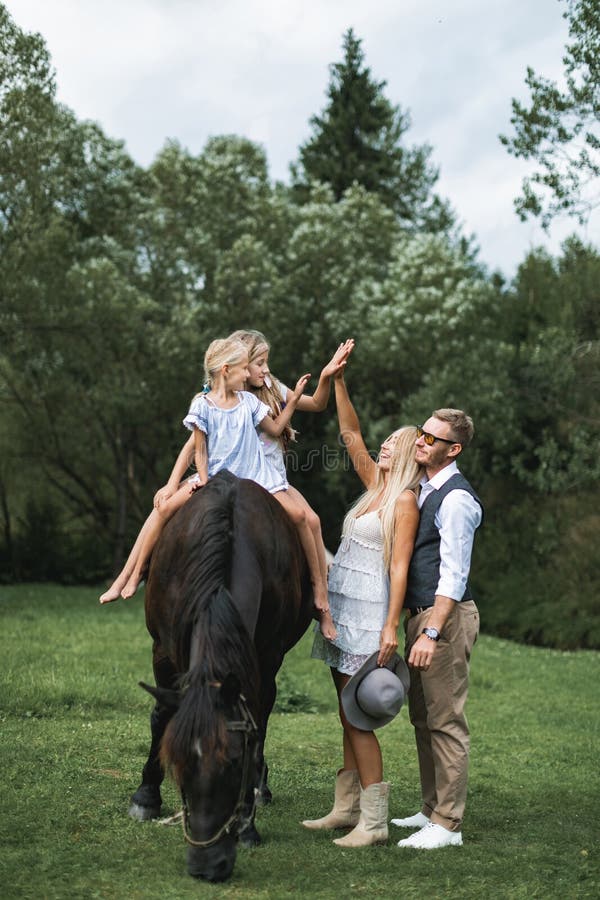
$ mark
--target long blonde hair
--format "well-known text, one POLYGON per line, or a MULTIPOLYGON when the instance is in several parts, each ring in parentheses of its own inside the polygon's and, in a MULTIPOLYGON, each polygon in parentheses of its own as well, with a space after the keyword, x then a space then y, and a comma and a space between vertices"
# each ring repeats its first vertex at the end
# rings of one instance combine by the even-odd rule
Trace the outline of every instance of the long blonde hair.
MULTIPOLYGON (((240 341, 246 346, 250 364, 261 356, 269 353, 270 346, 264 334, 256 330, 239 330, 230 335, 230 339, 240 341)), ((285 402, 280 389, 280 382, 272 375, 268 382, 258 389, 248 385, 248 389, 270 408, 274 419, 281 413, 285 402)), ((291 426, 287 425, 279 439, 284 449, 288 447, 290 441, 295 439, 295 433, 291 426)))
POLYGON ((403 491, 412 490, 416 492, 424 470, 415 460, 415 450, 416 430, 415 426, 404 426, 396 431, 397 438, 391 454, 389 473, 386 484, 384 471, 378 468, 376 484, 363 493, 349 510, 343 522, 343 534, 348 534, 353 526, 351 521, 366 512, 376 497, 381 497, 381 502, 378 507, 384 546, 384 562, 387 570, 391 563, 394 539, 396 502, 403 491))
POLYGON ((223 339, 217 339, 212 341, 207 348, 204 358, 204 372, 206 384, 211 388, 214 387, 215 377, 224 365, 236 365, 248 358, 248 349, 246 345, 238 339, 230 337, 223 339))

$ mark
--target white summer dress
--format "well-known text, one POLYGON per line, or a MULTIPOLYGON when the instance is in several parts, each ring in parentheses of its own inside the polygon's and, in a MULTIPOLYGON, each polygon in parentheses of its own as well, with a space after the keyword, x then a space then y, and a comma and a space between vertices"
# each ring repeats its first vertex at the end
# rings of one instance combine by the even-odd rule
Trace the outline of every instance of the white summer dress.
MULTIPOLYGON (((287 477, 286 466, 282 443, 281 439, 270 436, 266 432, 259 430, 258 435, 267 463, 273 467, 278 474, 281 480, 287 484, 287 477)), ((275 379, 274 380, 282 397, 283 405, 282 409, 286 405, 287 397, 290 392, 288 388, 282 383, 275 379)))
POLYGON ((389 603, 389 576, 383 561, 383 539, 378 509, 351 519, 329 571, 328 582, 328 597, 333 621, 337 631, 337 637, 332 642, 324 639, 317 624, 311 657, 323 660, 326 664, 344 674, 353 675, 370 655, 379 649, 381 633, 387 616, 389 603))

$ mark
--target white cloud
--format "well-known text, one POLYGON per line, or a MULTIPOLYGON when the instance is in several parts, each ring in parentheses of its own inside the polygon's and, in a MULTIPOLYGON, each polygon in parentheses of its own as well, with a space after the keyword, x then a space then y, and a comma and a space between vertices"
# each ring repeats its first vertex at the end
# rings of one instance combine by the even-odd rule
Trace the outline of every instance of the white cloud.
MULTIPOLYGON (((81 117, 98 120, 110 136, 124 139, 131 154, 146 166, 168 138, 176 138, 192 152, 199 152, 210 134, 238 132, 266 146, 272 176, 284 180, 299 145, 309 134, 309 117, 324 107, 329 63, 340 59, 341 35, 351 25, 363 40, 367 63, 378 80, 386 80, 389 100, 411 110, 413 122, 408 141, 432 144, 434 162, 441 167, 440 192, 449 197, 468 230, 475 230, 487 263, 511 271, 527 250, 532 232, 544 237, 537 225, 520 225, 512 207, 525 169, 500 146, 498 133, 510 133, 510 98, 526 96, 524 81, 527 64, 555 79, 561 76, 561 61, 567 30, 561 15, 565 5, 552 0, 391 0, 212 0, 47 0, 9 0, 6 4, 20 27, 43 33, 56 66, 59 97, 81 117)), ((556 234, 575 229, 570 222, 552 229, 556 234)))

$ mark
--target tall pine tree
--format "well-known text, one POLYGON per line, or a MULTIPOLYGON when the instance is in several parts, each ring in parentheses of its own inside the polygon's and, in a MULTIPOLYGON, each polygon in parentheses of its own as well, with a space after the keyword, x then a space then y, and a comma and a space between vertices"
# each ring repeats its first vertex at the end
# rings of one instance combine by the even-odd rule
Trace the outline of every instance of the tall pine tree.
POLYGON ((409 229, 448 230, 453 223, 453 216, 448 204, 432 192, 439 172, 430 162, 431 148, 427 145, 408 147, 403 144, 404 137, 410 126, 409 114, 392 105, 384 95, 385 81, 374 81, 369 68, 365 66, 361 42, 350 28, 343 36, 344 59, 330 66, 331 77, 327 91, 328 103, 321 115, 311 117, 312 137, 300 147, 300 161, 292 167, 292 176, 297 195, 302 199, 306 196, 310 182, 328 183, 332 188, 337 201, 355 181, 371 192, 377 193, 386 205, 394 211, 403 225, 409 229))

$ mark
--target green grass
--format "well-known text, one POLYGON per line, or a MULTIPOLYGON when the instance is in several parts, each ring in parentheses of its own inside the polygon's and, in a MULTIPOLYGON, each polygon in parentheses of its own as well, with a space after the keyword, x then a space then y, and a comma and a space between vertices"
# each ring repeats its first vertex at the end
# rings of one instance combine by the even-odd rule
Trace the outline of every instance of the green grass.
MULTIPOLYGON (((137 680, 151 681, 150 640, 145 630, 141 597, 100 608, 93 590, 35 585, 0 589, 0 612, 3 649, 0 682, 0 749, 3 780, 0 815, 0 891, 3 898, 227 898, 338 897, 419 898, 599 898, 599 714, 600 652, 552 652, 482 636, 474 651, 469 711, 472 734, 470 791, 463 846, 427 853, 397 849, 394 839, 405 836, 392 826, 389 845, 359 851, 341 850, 332 844, 332 832, 307 833, 298 822, 329 810, 341 743, 333 690, 326 667, 309 659, 310 635, 288 656, 280 677, 280 709, 302 711, 274 713, 266 746, 275 803, 257 813, 264 846, 239 853, 233 877, 225 886, 193 881, 186 873, 184 844, 180 829, 133 822, 126 815, 129 797, 138 784, 148 748, 151 698, 137 687, 137 680)), ((419 808, 418 775, 412 734, 405 711, 381 733, 387 780, 392 782, 391 815, 411 814, 419 808)), ((178 808, 177 792, 168 784, 163 794, 167 813, 178 808)))

